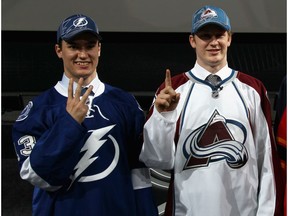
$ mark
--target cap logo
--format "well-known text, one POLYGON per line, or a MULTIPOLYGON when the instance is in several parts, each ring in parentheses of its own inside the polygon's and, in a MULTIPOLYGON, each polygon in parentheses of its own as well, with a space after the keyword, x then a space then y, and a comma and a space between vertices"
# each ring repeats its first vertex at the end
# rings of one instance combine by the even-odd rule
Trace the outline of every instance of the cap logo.
POLYGON ((57 33, 57 42, 60 42, 60 39, 67 41, 71 40, 81 33, 88 32, 92 33, 96 36, 98 40, 102 39, 99 33, 96 23, 90 17, 80 14, 76 14, 65 19, 58 28, 57 33))
POLYGON ((206 6, 195 12, 195 13, 192 20, 192 33, 196 33, 199 29, 205 25, 210 24, 214 24, 219 26, 227 31, 230 31, 231 29, 230 22, 228 17, 224 11, 220 8, 215 7, 211 6, 206 6))
POLYGON ((202 11, 201 18, 202 19, 210 19, 216 17, 218 17, 217 13, 213 10, 209 9, 205 10, 203 13, 202 11))
POLYGON ((88 22, 85 17, 80 17, 82 18, 79 18, 73 21, 73 25, 76 27, 74 28, 86 26, 88 23, 88 22))

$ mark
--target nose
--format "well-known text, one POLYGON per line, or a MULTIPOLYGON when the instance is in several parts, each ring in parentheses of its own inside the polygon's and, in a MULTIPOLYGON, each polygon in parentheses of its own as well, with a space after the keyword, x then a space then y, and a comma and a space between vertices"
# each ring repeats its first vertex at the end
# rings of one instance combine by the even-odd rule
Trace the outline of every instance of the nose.
POLYGON ((79 50, 78 56, 81 58, 86 58, 88 55, 86 50, 84 49, 80 49, 82 50, 79 50))
POLYGON ((210 45, 217 45, 218 43, 218 38, 216 36, 212 36, 211 39, 210 43, 212 44, 210 45))

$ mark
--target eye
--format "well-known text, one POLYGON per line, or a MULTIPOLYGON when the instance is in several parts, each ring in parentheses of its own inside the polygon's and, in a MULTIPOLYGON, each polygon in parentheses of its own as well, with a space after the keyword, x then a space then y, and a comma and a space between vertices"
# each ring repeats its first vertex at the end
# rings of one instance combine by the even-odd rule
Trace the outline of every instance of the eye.
POLYGON ((212 36, 208 33, 202 33, 198 35, 199 38, 203 40, 209 40, 211 37, 212 36))
POLYGON ((70 49, 76 49, 76 45, 74 44, 69 44, 66 46, 70 49))
POLYGON ((216 38, 222 38, 226 35, 223 33, 218 33, 217 35, 216 33, 216 38))
POLYGON ((88 44, 87 47, 88 49, 92 49, 97 45, 95 43, 91 44, 88 44))

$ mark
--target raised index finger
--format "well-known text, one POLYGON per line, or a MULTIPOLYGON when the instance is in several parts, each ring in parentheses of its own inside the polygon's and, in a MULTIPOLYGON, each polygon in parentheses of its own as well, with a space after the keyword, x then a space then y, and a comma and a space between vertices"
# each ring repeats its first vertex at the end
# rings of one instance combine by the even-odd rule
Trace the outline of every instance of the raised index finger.
POLYGON ((165 85, 165 87, 170 86, 172 86, 171 77, 170 70, 168 69, 166 69, 165 85))

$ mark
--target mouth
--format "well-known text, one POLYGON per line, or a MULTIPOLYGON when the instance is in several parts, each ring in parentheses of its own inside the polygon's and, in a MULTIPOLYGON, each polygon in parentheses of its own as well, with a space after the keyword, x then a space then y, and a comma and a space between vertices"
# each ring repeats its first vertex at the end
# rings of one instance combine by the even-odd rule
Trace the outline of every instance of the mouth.
POLYGON ((207 50, 209 53, 214 54, 218 54, 220 51, 220 49, 210 49, 212 50, 207 50))
POLYGON ((82 66, 88 66, 89 64, 89 62, 76 62, 77 65, 82 66))

